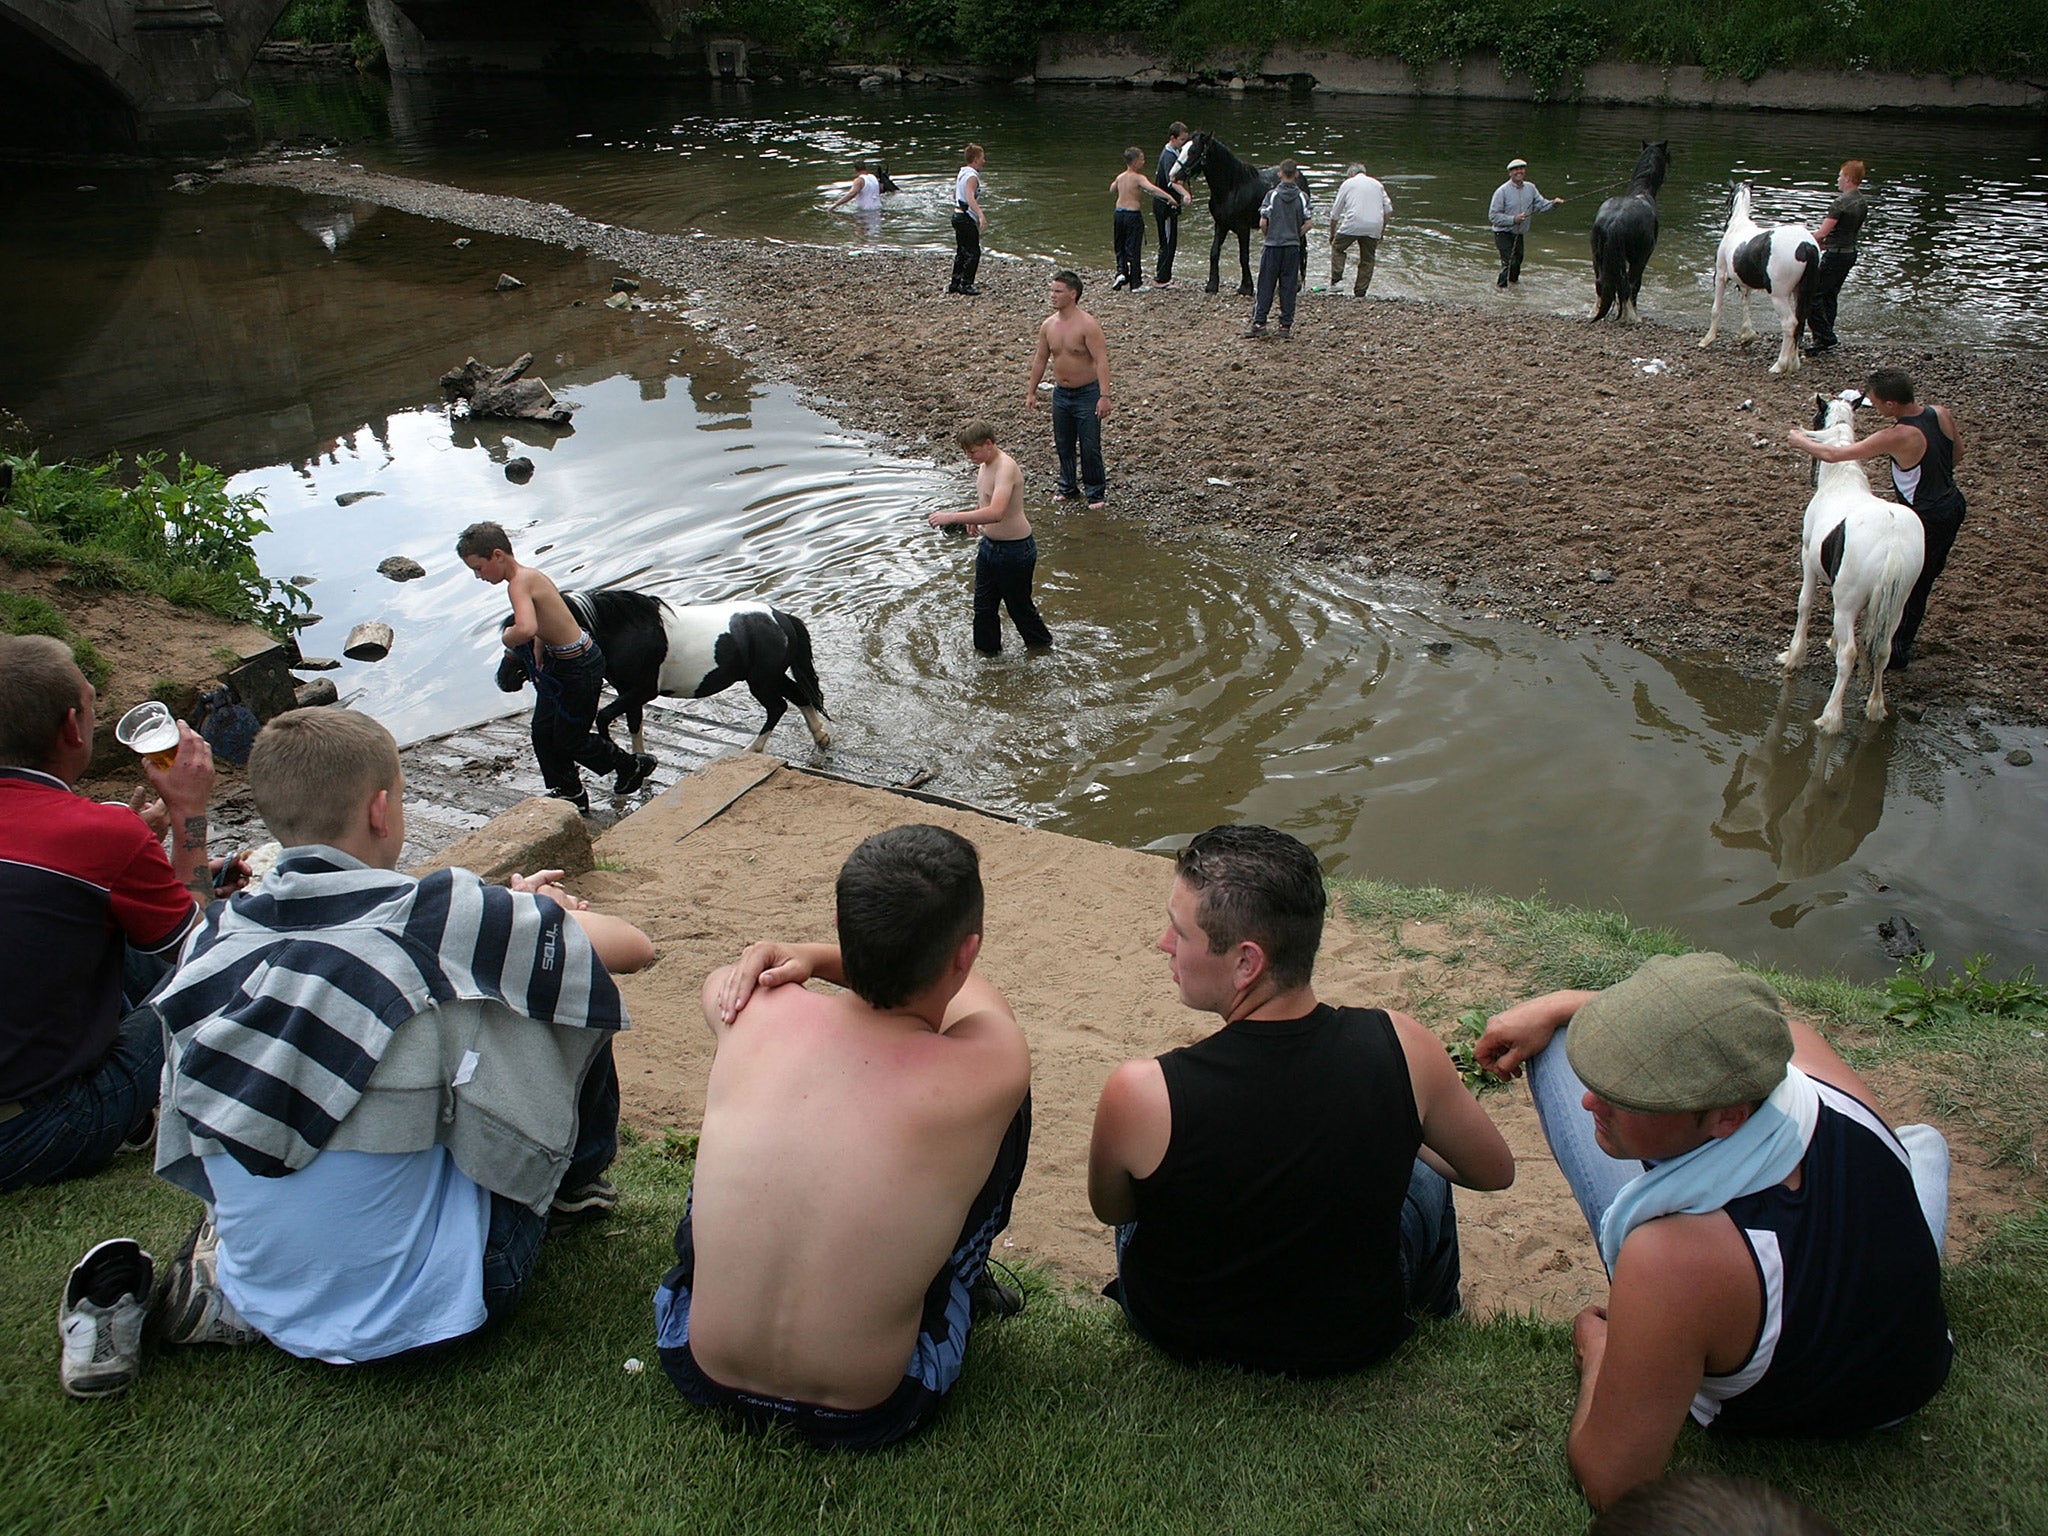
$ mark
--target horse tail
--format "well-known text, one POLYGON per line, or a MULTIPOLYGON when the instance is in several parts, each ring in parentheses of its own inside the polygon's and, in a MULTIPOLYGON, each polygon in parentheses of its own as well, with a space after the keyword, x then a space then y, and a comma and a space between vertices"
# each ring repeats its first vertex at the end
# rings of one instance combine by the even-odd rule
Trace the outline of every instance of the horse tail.
POLYGON ((790 701, 800 707, 813 709, 824 718, 832 719, 823 699, 822 687, 814 666, 812 643, 807 628, 800 619, 779 610, 773 610, 777 621, 786 634, 789 644, 788 672, 791 680, 790 701))
MULTIPOLYGON (((1920 574, 1920 565, 1907 560, 1905 550, 1908 546, 1907 538, 1902 533, 1890 539, 1881 576, 1875 584, 1867 606, 1866 629, 1877 665, 1882 669, 1892 639, 1899 625, 1907 602, 1920 574)), ((1905 522, 1917 522, 1917 515, 1905 510, 1903 514, 1905 522)), ((1895 528, 1903 529, 1904 523, 1895 522, 1895 528)), ((1920 531, 1915 528, 1907 531, 1916 535, 1920 531)))
POLYGON ((1819 252, 1815 242, 1803 239, 1796 247, 1795 258, 1802 270, 1794 289, 1796 325, 1794 340, 1807 324, 1813 284, 1818 270, 1819 252))

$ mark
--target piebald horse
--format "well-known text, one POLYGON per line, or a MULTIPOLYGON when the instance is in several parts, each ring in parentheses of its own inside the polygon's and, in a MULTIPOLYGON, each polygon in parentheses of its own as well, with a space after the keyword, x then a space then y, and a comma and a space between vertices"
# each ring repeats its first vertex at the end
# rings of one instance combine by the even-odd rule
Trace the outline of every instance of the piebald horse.
POLYGON ((1732 183, 1728 224, 1717 248, 1714 275, 1714 303, 1709 328, 1699 345, 1705 349, 1716 339, 1725 291, 1732 279, 1741 293, 1742 325, 1737 341, 1746 345, 1758 336, 1751 322, 1750 291, 1763 291, 1770 297, 1779 321, 1782 339, 1779 355, 1769 371, 1776 376, 1796 372, 1802 367, 1797 340, 1806 319, 1812 279, 1820 258, 1816 237, 1804 225, 1790 224, 1764 228, 1751 218, 1752 183, 1745 181, 1732 183))
MULTIPOLYGON (((1871 492, 1865 470, 1858 460, 1832 464, 1814 461, 1814 492, 1805 511, 1802 539, 1802 580, 1795 631, 1790 646, 1776 659, 1789 674, 1804 661, 1812 609, 1822 584, 1833 590, 1833 631, 1830 643, 1836 662, 1835 685, 1815 726, 1825 735, 1840 734, 1844 724, 1844 698, 1859 661, 1867 661, 1873 677, 1864 714, 1873 722, 1885 718, 1883 680, 1893 635, 1924 560, 1924 534, 1912 509, 1882 500, 1871 492)), ((1852 401, 1816 396, 1812 434, 1823 443, 1843 447, 1854 440, 1852 401)))

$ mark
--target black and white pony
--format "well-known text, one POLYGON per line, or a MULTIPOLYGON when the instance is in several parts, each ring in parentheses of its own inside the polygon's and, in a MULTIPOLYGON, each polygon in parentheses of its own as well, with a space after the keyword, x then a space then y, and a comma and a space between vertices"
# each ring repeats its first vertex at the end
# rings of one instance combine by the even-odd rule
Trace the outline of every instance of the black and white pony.
POLYGON ((1770 297, 1779 321, 1782 338, 1779 355, 1769 371, 1776 376, 1796 372, 1802 367, 1797 340, 1806 319, 1813 275, 1817 269, 1819 254, 1816 237, 1804 225, 1792 224, 1763 228, 1751 216, 1752 183, 1745 181, 1732 183, 1729 219, 1716 253, 1712 318, 1700 345, 1704 350, 1716 339, 1725 290, 1732 279, 1740 288, 1743 323, 1737 340, 1745 345, 1758 336, 1751 322, 1750 291, 1763 291, 1770 297))
MULTIPOLYGON (((1836 678, 1830 697, 1815 724, 1821 733, 1834 736, 1843 730, 1845 694, 1860 660, 1868 662, 1873 677, 1864 714, 1872 721, 1884 719, 1883 679, 1895 630, 1924 562, 1924 532, 1912 509, 1880 499, 1871 492, 1863 465, 1855 460, 1832 464, 1814 461, 1814 493, 1805 512, 1802 537, 1802 579, 1795 630, 1790 646, 1776 659, 1789 674, 1802 664, 1806 652, 1811 614, 1821 585, 1833 590, 1833 631, 1830 643, 1836 662, 1836 678)), ((1813 436, 1833 446, 1845 446, 1854 440, 1852 401, 1816 396, 1813 436)))
MULTIPOLYGON (((767 714, 762 730, 747 750, 760 752, 790 703, 800 710, 818 747, 829 746, 828 716, 813 661, 811 639, 802 621, 763 603, 672 605, 652 594, 609 588, 591 592, 564 591, 563 598, 602 649, 615 698, 598 712, 594 728, 605 735, 618 715, 625 715, 635 755, 643 752, 643 709, 657 694, 702 699, 742 682, 767 714)), ((528 678, 520 659, 508 652, 497 671, 497 684, 505 692, 518 692, 528 678)))
POLYGON ((1670 159, 1668 141, 1645 142, 1626 193, 1604 200, 1595 216, 1591 231, 1591 251, 1598 303, 1591 320, 1604 318, 1613 304, 1619 322, 1635 323, 1642 276, 1656 244, 1660 228, 1656 200, 1666 175, 1670 159))
MULTIPOLYGON (((1197 130, 1182 147, 1173 175, 1184 178, 1205 174, 1210 188, 1209 208, 1214 226, 1207 294, 1220 291, 1220 254, 1227 237, 1234 232, 1238 238, 1241 275, 1240 294, 1248 296, 1256 292, 1249 260, 1250 234, 1258 225, 1260 205, 1279 180, 1278 167, 1260 169, 1238 158, 1207 130, 1197 130)), ((1308 257, 1306 239, 1302 247, 1302 277, 1305 282, 1308 257)), ((1304 195, 1310 191, 1306 175, 1296 176, 1304 195)))

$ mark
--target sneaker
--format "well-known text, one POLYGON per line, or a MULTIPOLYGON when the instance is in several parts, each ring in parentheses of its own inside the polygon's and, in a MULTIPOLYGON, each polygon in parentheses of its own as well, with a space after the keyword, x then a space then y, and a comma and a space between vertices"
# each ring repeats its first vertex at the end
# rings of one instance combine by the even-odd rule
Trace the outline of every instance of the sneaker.
POLYGON ((1171 278, 1161 278, 1155 280, 1154 286, 1160 288, 1170 288, 1175 286, 1175 280, 1171 278))
POLYGON ((960 295, 967 296, 980 296, 982 292, 979 288, 970 284, 963 286, 957 290, 960 295))
POLYGON ((242 1318, 220 1287, 218 1279, 218 1235, 210 1216, 201 1220, 166 1273, 157 1328, 159 1336, 166 1344, 213 1344, 240 1346, 262 1342, 262 1334, 242 1318))
POLYGON ((1283 340, 1291 339, 1292 333, 1292 328, 1288 325, 1281 325, 1278 330, 1279 337, 1283 340))
POLYGON ((153 1257, 131 1239, 121 1238, 99 1243, 72 1268, 64 1291, 58 1320, 61 1341, 60 1382, 67 1395, 82 1400, 114 1395, 129 1388, 139 1376, 141 1337, 154 1287, 153 1257))
POLYGON ((1839 344, 1834 339, 1824 342, 1817 341, 1807 345, 1802 349, 1805 355, 1810 357, 1820 355, 1835 348, 1839 344))
POLYGON ((586 816, 590 814, 590 804, 586 793, 570 795, 557 790, 549 790, 547 797, 567 801, 581 814, 586 816))
POLYGON ((1118 274, 1112 282, 1110 286, 1110 291, 1117 291, 1126 287, 1127 283, 1127 277, 1123 274, 1118 274))
POLYGON ((607 1216, 617 1207, 620 1198, 619 1191, 608 1179, 601 1176, 574 1188, 559 1190, 551 1205, 548 1230, 551 1234, 607 1216))
MULTIPOLYGON (((970 1314, 974 1319, 1011 1317, 1021 1313, 1025 1306, 1024 1294, 1019 1286, 1001 1283, 991 1271, 1003 1267, 990 1261, 989 1266, 969 1289, 970 1314)), ((1005 1268, 1004 1272, 1013 1282, 1016 1276, 1005 1268)))
POLYGON ((147 1113, 143 1121, 117 1146, 116 1155, 124 1155, 153 1150, 155 1144, 157 1128, 157 1112, 153 1107, 147 1113))
POLYGON ((1263 325, 1253 324, 1248 327, 1243 334, 1243 339, 1252 340, 1264 340, 1267 336, 1266 329, 1263 325))
POLYGON ((643 753, 633 757, 630 763, 618 770, 614 785, 614 795, 624 796, 638 789, 649 777, 657 765, 656 757, 643 753))

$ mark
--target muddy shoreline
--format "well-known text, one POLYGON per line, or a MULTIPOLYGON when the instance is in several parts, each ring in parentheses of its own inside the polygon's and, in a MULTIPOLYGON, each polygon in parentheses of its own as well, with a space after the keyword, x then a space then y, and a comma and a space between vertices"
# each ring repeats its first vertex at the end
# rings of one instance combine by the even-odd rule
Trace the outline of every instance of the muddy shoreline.
MULTIPOLYGON (((1539 310, 1488 289, 1468 305, 1307 294, 1291 340, 1242 341, 1249 301, 1189 284, 1128 294, 1107 292, 1107 271, 1082 269, 1109 342, 1115 410, 1104 430, 1114 514, 1139 517, 1161 538, 1242 542, 1270 556, 1338 564, 1457 615, 1510 617, 1564 634, 1599 633, 1664 655, 1705 654, 1759 678, 1772 677, 1797 606, 1797 532, 1809 490, 1807 461, 1783 442, 1808 417, 1813 394, 1857 383, 1872 366, 1900 366, 1955 413, 1966 435, 1959 475, 1971 512, 1930 606, 1916 662, 1886 690, 1903 713, 2048 720, 2048 509, 2036 468, 2048 452, 2048 357, 1997 351, 1871 346, 1850 333, 1839 351, 1782 380, 1766 372, 1774 345, 1697 347, 1705 315, 1652 316, 1633 330, 1539 310)), ((683 312, 766 375, 794 383, 836 419, 906 453, 951 457, 951 436, 965 420, 985 415, 1022 462, 1033 497, 1050 495, 1054 465, 1047 414, 1027 409, 1025 381, 1050 265, 990 256, 977 299, 944 294, 950 257, 933 252, 871 253, 649 233, 586 220, 562 208, 300 158, 245 167, 224 178, 376 203, 471 228, 592 251, 642 279, 640 298, 683 312)))

